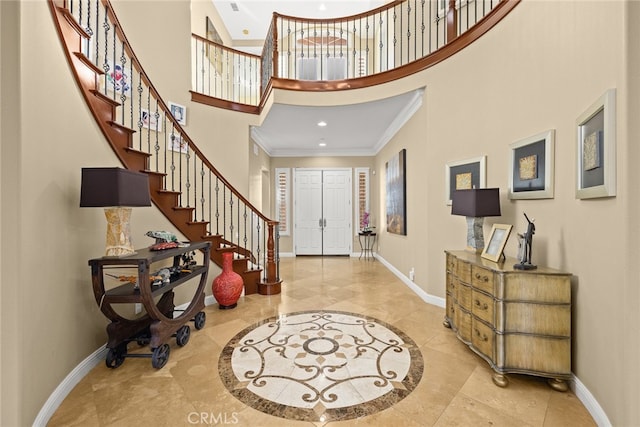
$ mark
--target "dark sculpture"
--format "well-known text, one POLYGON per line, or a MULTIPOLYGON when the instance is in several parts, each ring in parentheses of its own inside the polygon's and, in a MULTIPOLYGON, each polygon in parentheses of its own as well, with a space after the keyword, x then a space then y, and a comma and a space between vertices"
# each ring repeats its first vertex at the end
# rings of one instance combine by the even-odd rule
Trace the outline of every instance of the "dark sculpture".
POLYGON ((528 217, 525 212, 524 215, 528 222, 527 232, 523 235, 518 233, 518 237, 520 238, 520 248, 519 252, 520 262, 514 265, 514 269, 523 270, 532 270, 537 268, 537 266, 532 264, 531 262, 532 242, 533 236, 535 233, 535 226, 533 222, 528 217))

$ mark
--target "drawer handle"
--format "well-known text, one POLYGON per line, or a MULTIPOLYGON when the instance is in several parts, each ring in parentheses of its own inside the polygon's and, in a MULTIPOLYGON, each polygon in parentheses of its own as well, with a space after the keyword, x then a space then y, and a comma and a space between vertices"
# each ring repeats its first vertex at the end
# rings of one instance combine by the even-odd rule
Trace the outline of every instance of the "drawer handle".
POLYGON ((476 273, 475 278, 482 281, 487 282, 489 281, 489 277, 487 276, 481 276, 480 274, 476 273))
POLYGON ((488 339, 487 335, 483 334, 481 334, 479 330, 476 328, 474 328, 474 331, 477 337, 478 337, 482 340, 481 341, 487 342, 488 340, 488 339))
POLYGON ((488 308, 488 307, 487 303, 481 304, 479 300, 476 299, 475 302, 475 306, 483 310, 487 310, 488 308))

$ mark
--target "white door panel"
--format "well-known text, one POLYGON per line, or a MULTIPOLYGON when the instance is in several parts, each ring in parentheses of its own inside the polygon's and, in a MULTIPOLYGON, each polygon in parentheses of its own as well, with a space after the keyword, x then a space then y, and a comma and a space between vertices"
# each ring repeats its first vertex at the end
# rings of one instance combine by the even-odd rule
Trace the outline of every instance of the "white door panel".
POLYGON ((313 170, 297 169, 295 175, 295 220, 295 252, 299 255, 348 255, 351 251, 351 219, 352 215, 351 200, 352 195, 351 182, 351 170, 313 170))

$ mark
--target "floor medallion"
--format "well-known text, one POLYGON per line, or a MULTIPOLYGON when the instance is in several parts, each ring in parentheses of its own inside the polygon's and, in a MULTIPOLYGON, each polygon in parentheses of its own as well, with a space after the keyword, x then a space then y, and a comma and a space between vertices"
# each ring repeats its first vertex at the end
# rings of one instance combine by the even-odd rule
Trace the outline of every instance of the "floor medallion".
POLYGON ((272 415, 288 419, 315 421, 347 420, 369 415, 388 408, 408 395, 417 385, 423 373, 423 359, 418 347, 406 334, 389 324, 367 316, 339 311, 306 311, 293 313, 267 319, 240 332, 226 345, 219 360, 220 377, 228 390, 246 405, 272 415))

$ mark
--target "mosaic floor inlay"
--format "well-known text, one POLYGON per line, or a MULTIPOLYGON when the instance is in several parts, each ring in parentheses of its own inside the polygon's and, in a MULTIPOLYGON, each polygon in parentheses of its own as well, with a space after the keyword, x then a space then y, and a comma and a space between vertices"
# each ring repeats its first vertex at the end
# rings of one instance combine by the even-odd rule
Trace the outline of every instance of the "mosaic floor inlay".
POLYGON ((225 346, 219 361, 220 377, 229 391, 245 404, 263 412, 283 418, 310 421, 346 420, 372 414, 387 408, 404 398, 416 387, 422 376, 424 366, 421 352, 411 338, 395 327, 373 318, 357 314, 335 311, 305 311, 269 318, 240 332, 225 346))

